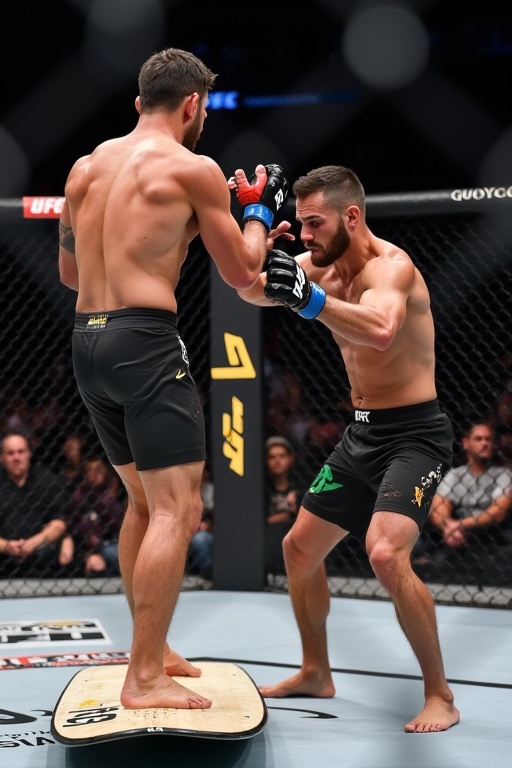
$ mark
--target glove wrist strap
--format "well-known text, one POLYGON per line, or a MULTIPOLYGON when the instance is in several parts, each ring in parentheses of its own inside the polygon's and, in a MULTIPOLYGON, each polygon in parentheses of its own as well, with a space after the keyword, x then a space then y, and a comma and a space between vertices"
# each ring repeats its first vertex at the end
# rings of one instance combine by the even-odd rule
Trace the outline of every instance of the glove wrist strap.
POLYGON ((326 295, 324 290, 320 286, 313 282, 310 283, 311 290, 311 294, 307 305, 302 309, 297 312, 302 318, 310 320, 316 318, 323 308, 326 300, 326 295))
POLYGON ((253 203, 245 206, 243 213, 243 222, 252 219, 261 221, 264 224, 268 231, 270 231, 273 220, 273 212, 267 207, 259 203, 253 203))

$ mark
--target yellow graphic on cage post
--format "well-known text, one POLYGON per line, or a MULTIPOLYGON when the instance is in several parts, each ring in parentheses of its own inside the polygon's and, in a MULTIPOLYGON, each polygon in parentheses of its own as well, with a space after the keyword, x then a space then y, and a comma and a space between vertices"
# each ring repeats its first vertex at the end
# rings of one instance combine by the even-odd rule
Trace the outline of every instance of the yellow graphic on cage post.
POLYGON ((226 332, 224 335, 224 342, 229 365, 224 367, 215 367, 211 369, 211 375, 212 379, 252 379, 256 378, 256 372, 245 343, 244 339, 240 336, 234 335, 226 332))
MULTIPOLYGON (((231 396, 231 413, 225 411, 222 415, 223 455, 229 460, 229 468, 240 476, 244 475, 245 458, 244 424, 244 403, 235 395, 231 396)), ((256 379, 256 371, 247 349, 244 339, 240 336, 224 332, 224 343, 228 362, 228 366, 211 368, 211 379, 223 380, 236 379, 256 379)))
POLYGON ((222 431, 224 439, 223 448, 223 453, 230 461, 229 468, 240 476, 244 476, 244 448, 243 427, 244 405, 242 401, 234 395, 231 401, 232 414, 226 413, 222 413, 222 431))

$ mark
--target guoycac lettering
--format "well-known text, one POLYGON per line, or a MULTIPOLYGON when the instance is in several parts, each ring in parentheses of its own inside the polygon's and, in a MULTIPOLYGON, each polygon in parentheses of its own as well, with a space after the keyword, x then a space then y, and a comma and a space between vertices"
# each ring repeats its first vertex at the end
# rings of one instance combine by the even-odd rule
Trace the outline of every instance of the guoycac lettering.
POLYGON ((223 455, 230 460, 229 466, 232 471, 241 476, 244 476, 244 448, 243 427, 244 403, 235 396, 233 396, 231 402, 232 413, 222 413, 222 431, 224 439, 223 448, 223 455))
POLYGON ((512 198, 512 186, 507 187, 489 187, 477 188, 457 189, 452 191, 450 196, 454 201, 459 202, 465 200, 475 200, 512 198))

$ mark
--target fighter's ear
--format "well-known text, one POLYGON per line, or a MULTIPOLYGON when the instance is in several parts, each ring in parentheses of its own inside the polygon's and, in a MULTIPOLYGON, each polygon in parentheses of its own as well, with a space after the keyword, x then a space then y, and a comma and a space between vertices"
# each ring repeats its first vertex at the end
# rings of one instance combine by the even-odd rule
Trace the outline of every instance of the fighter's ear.
POLYGON ((361 219, 361 212, 359 207, 355 205, 350 205, 346 210, 347 224, 350 229, 353 229, 361 219))
POLYGON ((141 114, 141 109, 140 96, 138 95, 135 100, 135 107, 139 115, 141 114))
POLYGON ((188 120, 193 119, 199 107, 200 103, 200 97, 198 93, 194 92, 185 98, 184 103, 184 114, 188 120))

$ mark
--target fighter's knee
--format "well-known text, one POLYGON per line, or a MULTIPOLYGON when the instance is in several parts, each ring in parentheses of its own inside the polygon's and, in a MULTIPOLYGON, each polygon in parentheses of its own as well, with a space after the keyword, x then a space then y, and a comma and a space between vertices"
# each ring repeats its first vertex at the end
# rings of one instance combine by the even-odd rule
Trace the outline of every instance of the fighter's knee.
POLYGON ((386 540, 380 540, 368 551, 369 560, 373 570, 380 580, 384 579, 392 573, 396 562, 396 552, 393 546, 386 540))
POLYGON ((282 544, 283 554, 286 561, 291 560, 292 555, 294 550, 294 545, 290 533, 289 533, 284 536, 282 544))
POLYGON ((192 501, 191 501, 188 509, 186 513, 186 517, 190 524, 191 537, 198 531, 202 516, 204 507, 204 506, 201 498, 199 494, 198 497, 192 501))
POLYGON ((301 545, 300 538, 294 535, 293 529, 283 538, 283 554, 286 565, 288 571, 294 569, 306 570, 312 561, 312 557, 301 545))

